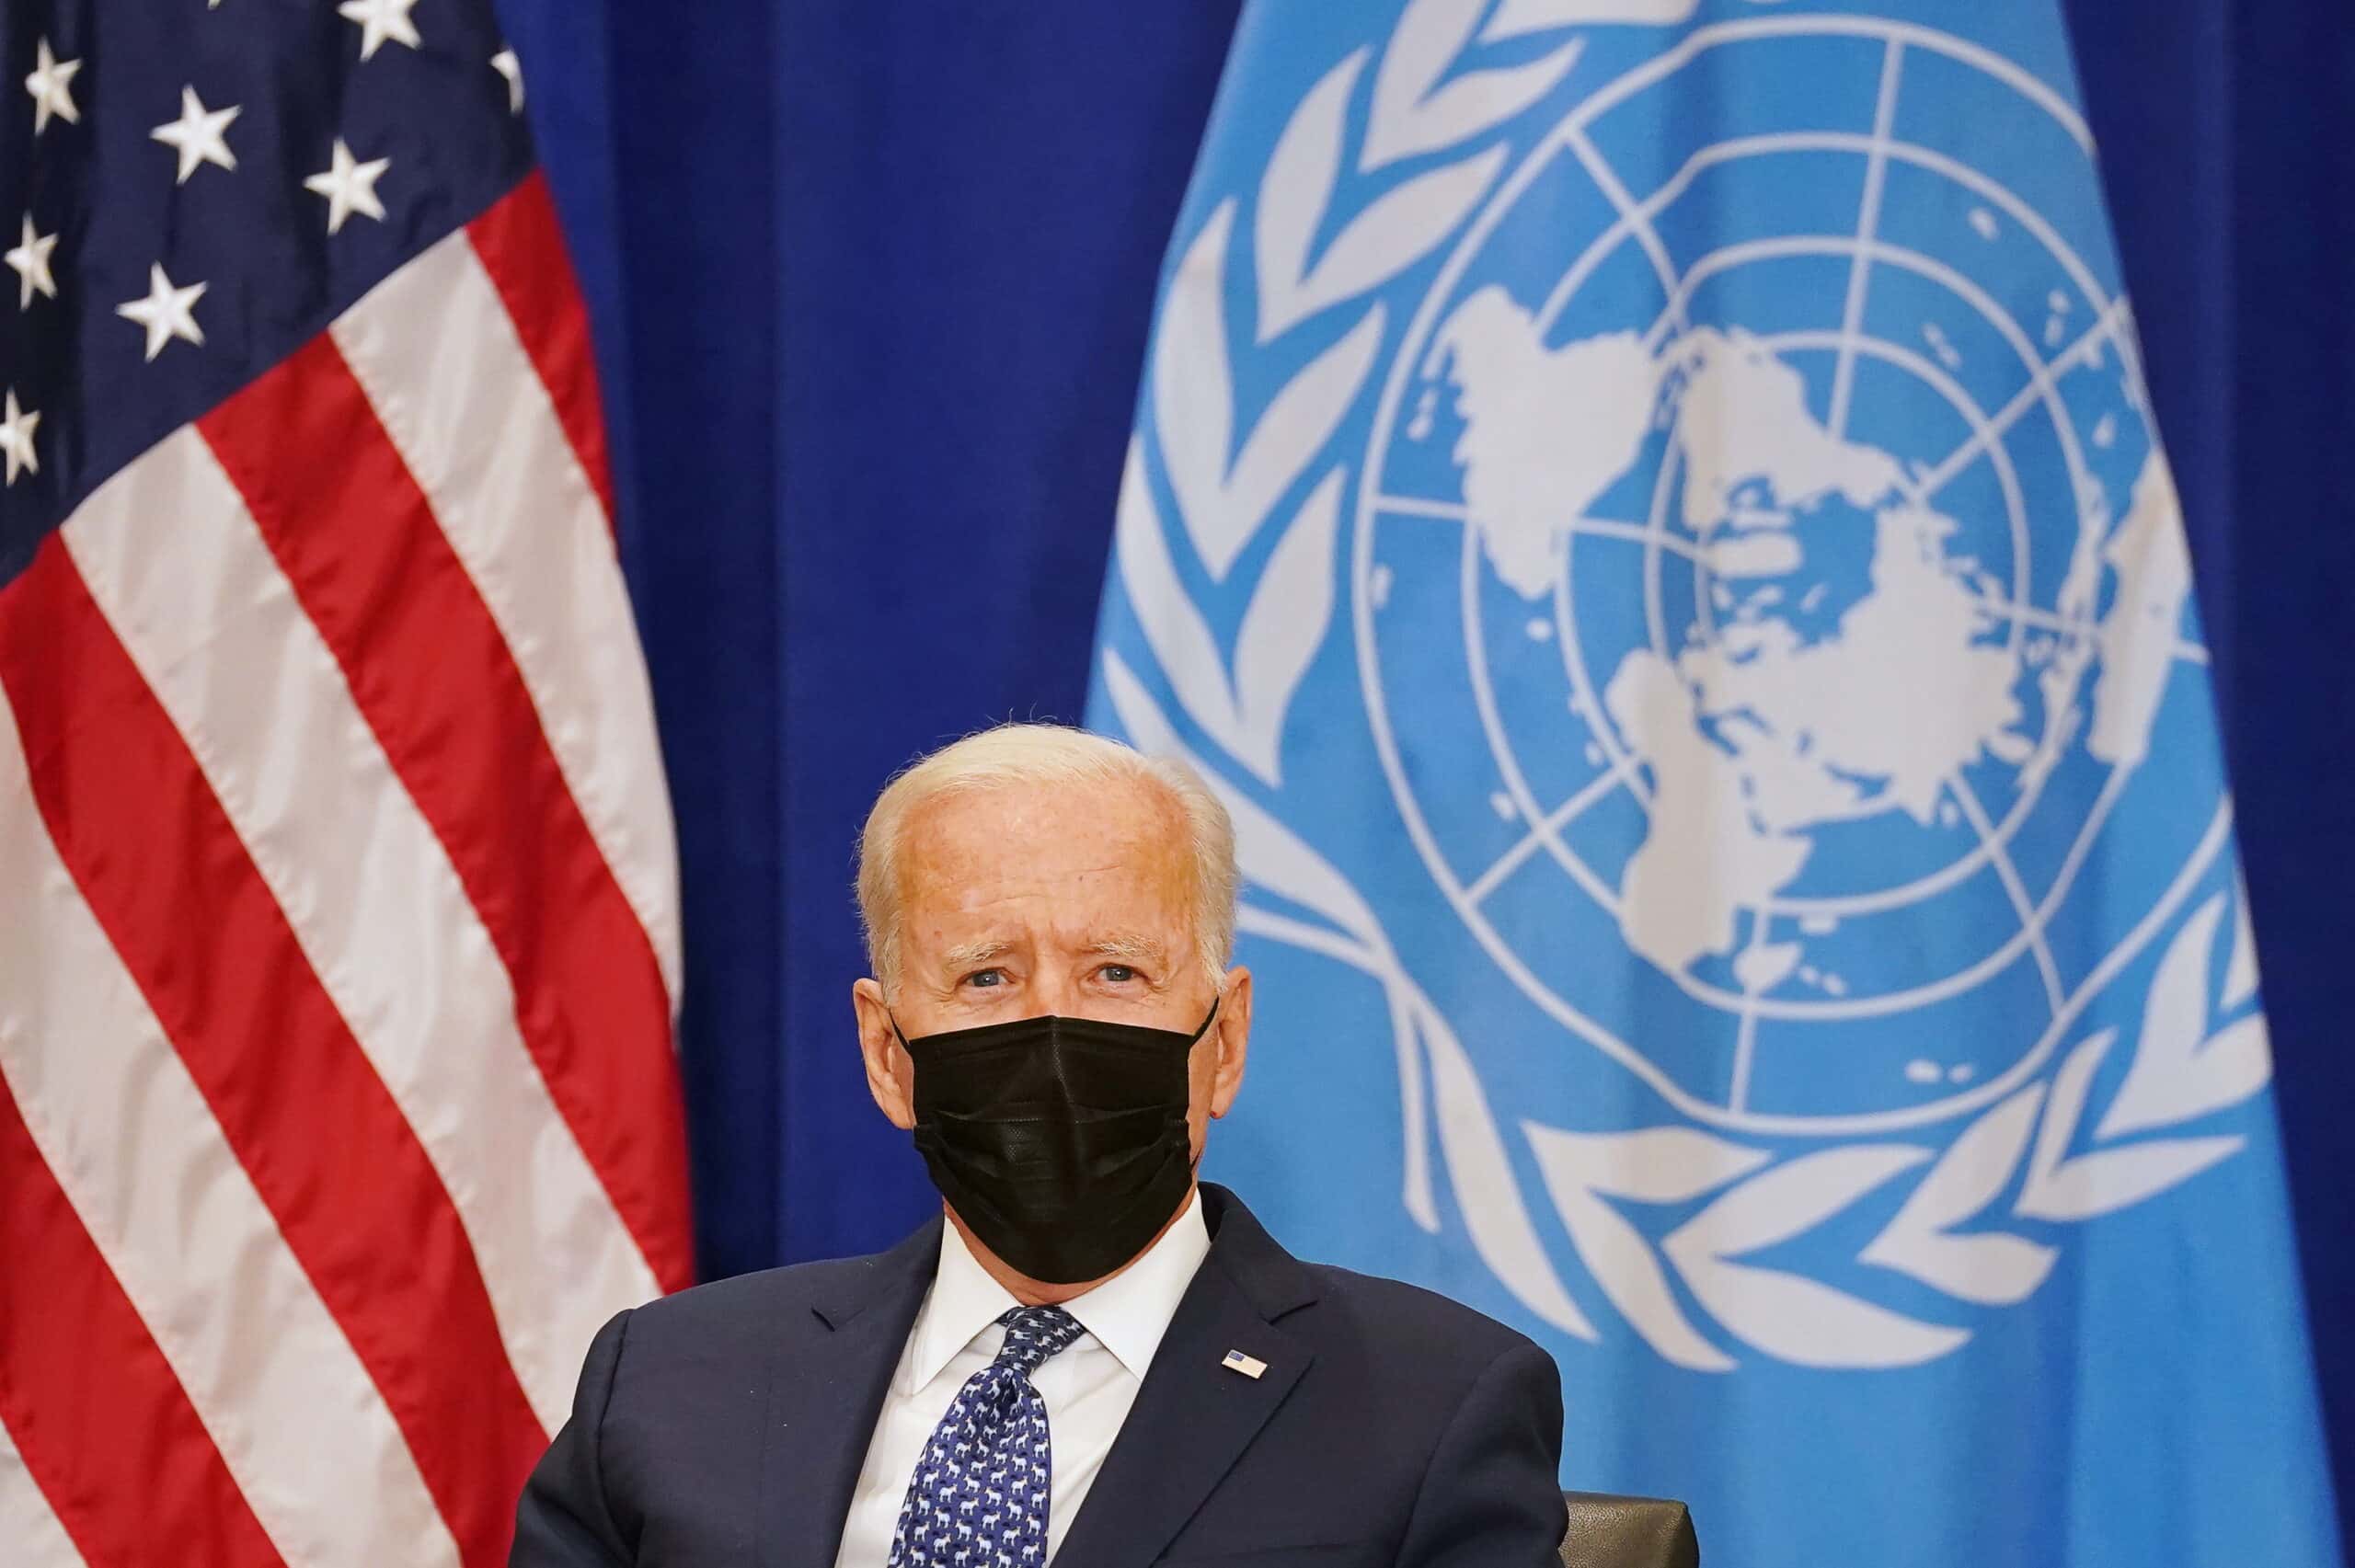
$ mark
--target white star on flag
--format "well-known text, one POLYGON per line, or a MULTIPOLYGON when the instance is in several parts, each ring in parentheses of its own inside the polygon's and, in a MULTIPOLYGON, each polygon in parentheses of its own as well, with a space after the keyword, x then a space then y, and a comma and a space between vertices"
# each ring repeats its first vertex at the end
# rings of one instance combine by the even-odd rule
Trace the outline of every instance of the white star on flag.
POLYGON ((225 143, 225 129, 241 112, 240 105, 208 112, 191 86, 184 86, 179 120, 153 129, 151 138, 176 148, 179 158, 176 183, 184 184, 201 163, 212 163, 225 169, 236 170, 236 159, 225 143))
POLYGON ((489 64, 508 82, 511 113, 521 113, 524 101, 524 90, 519 58, 511 47, 506 47, 490 58, 489 64))
POLYGON ((23 216, 20 244, 5 254, 6 264, 18 274, 20 280, 20 311, 28 309, 35 292, 53 299, 57 292, 50 263, 50 256, 58 240, 58 235, 39 235, 30 214, 23 216))
POLYGON ((364 63, 388 40, 401 43, 414 50, 422 42, 409 14, 419 0, 348 0, 338 7, 339 15, 363 28, 360 57, 364 63))
POLYGON ((345 142, 339 136, 333 143, 330 169, 304 179, 304 189, 328 199, 327 232, 331 235, 339 232, 345 220, 355 211, 381 223, 386 217, 373 185, 389 166, 389 158, 380 158, 362 163, 355 160, 345 142))
POLYGON ((4 418, 0 418, 0 452, 6 458, 6 485, 13 486, 21 471, 39 472, 33 437, 41 416, 38 412, 20 409, 13 386, 6 392, 4 418))
POLYGON ((146 331, 145 359, 152 362, 170 340, 176 338, 201 346, 205 338, 194 320, 191 308, 208 286, 201 281, 179 289, 172 285, 160 264, 151 264, 151 285, 148 296, 119 305, 117 315, 144 326, 146 331))
POLYGON ((78 60, 59 61, 54 57, 49 41, 44 36, 37 43, 37 69, 25 79, 25 86, 35 101, 35 135, 43 131, 53 114, 70 123, 78 123, 78 112, 73 101, 69 84, 83 63, 78 60))

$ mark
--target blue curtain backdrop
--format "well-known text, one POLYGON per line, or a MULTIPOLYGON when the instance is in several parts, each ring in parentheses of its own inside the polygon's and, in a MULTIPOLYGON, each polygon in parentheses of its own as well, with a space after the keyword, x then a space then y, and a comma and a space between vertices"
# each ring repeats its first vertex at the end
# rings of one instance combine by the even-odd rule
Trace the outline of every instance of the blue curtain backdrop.
MULTIPOLYGON (((913 1151, 867 1104, 849 1027, 846 989, 863 968, 848 891, 852 839, 874 790, 913 752, 997 717, 1076 717, 1154 285, 1235 18, 1237 0, 1051 0, 959 8, 893 0, 708 0, 688 11, 592 0, 504 0, 542 149, 592 303, 619 471, 622 543, 655 684, 681 836, 688 960, 684 1035, 702 1266, 706 1276, 884 1246, 932 1201, 913 1151)), ((2073 0, 2068 8, 2162 426, 2186 506, 2241 813, 2309 1291, 2342 1497, 2355 1497, 2355 1167, 2349 890, 2355 887, 2355 726, 2342 697, 2346 611, 2355 601, 2355 518, 2344 463, 2355 441, 2355 44, 2342 0, 2228 7, 2209 0, 2073 0)))

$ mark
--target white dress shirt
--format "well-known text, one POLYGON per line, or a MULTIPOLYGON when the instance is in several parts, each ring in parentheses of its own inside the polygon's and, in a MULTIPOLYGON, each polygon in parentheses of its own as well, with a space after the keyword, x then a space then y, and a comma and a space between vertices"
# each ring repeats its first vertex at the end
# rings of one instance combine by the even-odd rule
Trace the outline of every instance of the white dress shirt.
MULTIPOLYGON (((1118 1436, 1178 1305, 1211 1244, 1198 1190, 1178 1219, 1125 1271, 1103 1285, 1062 1305, 1086 1332, 1034 1371, 1031 1380, 1046 1406, 1052 1450, 1048 1551, 1051 1561, 1118 1436)), ((954 1225, 944 1223, 936 1276, 914 1321, 874 1428, 846 1519, 835 1568, 879 1568, 888 1562, 900 1512, 923 1449, 963 1383, 993 1362, 1005 1333, 994 1320, 1019 1303, 979 1265, 954 1225)))

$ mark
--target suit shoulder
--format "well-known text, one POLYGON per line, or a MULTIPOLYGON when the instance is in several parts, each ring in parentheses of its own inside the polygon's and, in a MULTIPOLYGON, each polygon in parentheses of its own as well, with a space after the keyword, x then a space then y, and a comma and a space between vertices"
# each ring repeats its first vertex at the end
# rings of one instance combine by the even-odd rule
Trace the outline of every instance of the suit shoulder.
POLYGON ((688 1344, 756 1325, 763 1333, 772 1333, 820 1302, 838 1299, 870 1276, 881 1259, 879 1255, 803 1263, 746 1274, 696 1286, 638 1306, 631 1314, 627 1338, 633 1350, 646 1344, 688 1344))
POLYGON ((1318 1283, 1321 1303, 1334 1304, 1371 1344, 1390 1354, 1411 1354, 1419 1358, 1442 1357, 1476 1372, 1513 1351, 1547 1354, 1530 1337, 1471 1307, 1432 1290, 1401 1281, 1325 1265, 1304 1265, 1318 1283))

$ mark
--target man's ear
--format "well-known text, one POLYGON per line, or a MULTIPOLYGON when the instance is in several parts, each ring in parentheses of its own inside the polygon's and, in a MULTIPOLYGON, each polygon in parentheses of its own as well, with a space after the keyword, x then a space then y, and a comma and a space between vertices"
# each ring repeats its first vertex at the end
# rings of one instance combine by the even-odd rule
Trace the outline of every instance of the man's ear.
POLYGON ((906 1131, 913 1128, 913 1062, 899 1039, 879 983, 869 977, 854 982, 852 998, 867 1086, 877 1105, 895 1127, 906 1131))
POLYGON ((1247 968, 1237 967, 1227 972, 1213 1031, 1217 1046, 1208 1114, 1214 1118, 1223 1117, 1233 1104, 1245 1075, 1252 1010, 1252 978, 1247 968))

